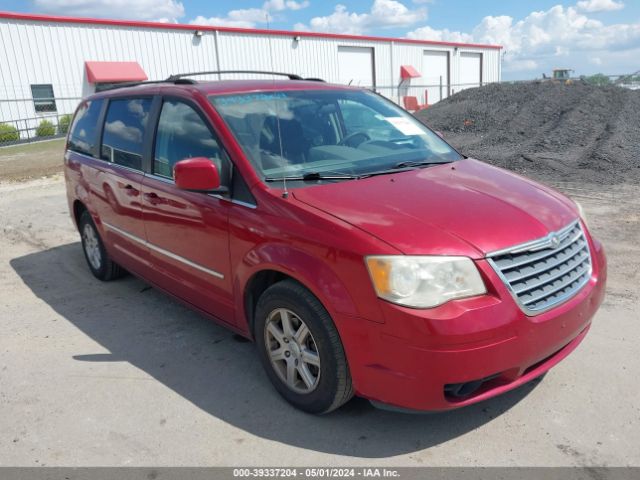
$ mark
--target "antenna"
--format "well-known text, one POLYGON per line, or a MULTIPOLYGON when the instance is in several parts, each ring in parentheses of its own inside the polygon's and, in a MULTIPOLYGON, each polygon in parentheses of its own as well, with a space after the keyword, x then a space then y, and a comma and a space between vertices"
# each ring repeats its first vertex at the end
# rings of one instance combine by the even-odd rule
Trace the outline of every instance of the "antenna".
MULTIPOLYGON (((284 156, 282 140, 280 120, 279 113, 278 100, 274 95, 274 101, 276 116, 277 134, 279 143, 280 157, 284 160, 284 156)), ((271 66, 271 70, 274 71, 274 60, 272 44, 272 35, 268 35, 268 40, 271 66)), ((289 194, 287 189, 286 178, 286 173, 283 177, 283 190, 282 197, 287 199, 289 194)), ((267 26, 267 30, 270 31, 270 24, 269 13, 268 11, 265 13, 267 26)), ((275 76, 273 79, 274 88, 275 90, 275 76)))

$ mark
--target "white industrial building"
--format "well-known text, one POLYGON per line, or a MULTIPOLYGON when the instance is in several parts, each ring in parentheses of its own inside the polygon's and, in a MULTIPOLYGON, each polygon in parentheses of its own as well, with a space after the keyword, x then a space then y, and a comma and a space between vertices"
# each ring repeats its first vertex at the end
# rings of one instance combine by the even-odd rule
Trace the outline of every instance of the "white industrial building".
MULTIPOLYGON (((114 82, 164 78, 176 73, 218 70, 263 70, 295 73, 305 77, 321 78, 329 82, 358 85, 372 89, 403 105, 406 97, 421 105, 434 103, 461 89, 501 81, 501 50, 499 46, 467 44, 319 33, 235 28, 51 16, 0 12, 0 123, 14 124, 21 132, 21 141, 34 135, 33 129, 41 119, 50 117, 55 124, 60 115, 72 113, 81 97, 114 82)), ((201 79, 214 79, 218 76, 205 77, 201 79)))

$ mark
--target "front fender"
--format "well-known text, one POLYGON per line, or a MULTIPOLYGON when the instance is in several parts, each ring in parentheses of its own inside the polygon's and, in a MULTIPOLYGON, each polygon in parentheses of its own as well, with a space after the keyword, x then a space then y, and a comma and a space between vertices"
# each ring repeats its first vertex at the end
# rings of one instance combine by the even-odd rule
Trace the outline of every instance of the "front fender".
POLYGON ((282 273, 296 280, 310 290, 321 302, 330 313, 337 312, 351 316, 357 316, 357 307, 346 286, 331 268, 326 260, 322 260, 305 251, 298 249, 286 244, 272 244, 259 245, 247 253, 236 269, 234 279, 234 295, 239 322, 239 326, 248 328, 248 324, 243 325, 242 321, 247 318, 244 299, 246 287, 252 278, 261 271, 270 270, 282 273))

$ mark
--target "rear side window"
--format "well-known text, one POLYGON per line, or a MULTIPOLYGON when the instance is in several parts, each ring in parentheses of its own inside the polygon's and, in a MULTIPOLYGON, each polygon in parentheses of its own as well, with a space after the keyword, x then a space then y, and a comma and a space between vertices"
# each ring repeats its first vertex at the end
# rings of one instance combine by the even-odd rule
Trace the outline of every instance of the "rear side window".
POLYGON ((215 162, 219 169, 223 168, 222 151, 216 139, 198 113, 190 106, 179 101, 166 100, 163 104, 158 124, 155 147, 153 167, 153 173, 164 177, 173 178, 173 166, 180 160, 197 157, 205 157, 215 162))
POLYGON ((84 102, 77 110, 70 132, 68 145, 68 149, 85 155, 94 156, 94 149, 97 143, 98 123, 103 103, 103 99, 96 99, 90 101, 84 102))
POLYGON ((140 98, 132 99, 127 99, 110 100, 105 122, 101 148, 101 158, 106 161, 141 171, 142 167, 143 140, 147 123, 152 100, 148 98, 140 98))

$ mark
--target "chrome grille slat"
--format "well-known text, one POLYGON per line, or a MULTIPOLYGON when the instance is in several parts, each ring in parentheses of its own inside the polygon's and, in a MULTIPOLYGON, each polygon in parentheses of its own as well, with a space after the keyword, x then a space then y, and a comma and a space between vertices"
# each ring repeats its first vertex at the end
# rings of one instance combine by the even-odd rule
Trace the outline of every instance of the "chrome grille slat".
MULTIPOLYGON (((547 257, 555 254, 573 245, 574 243, 582 238, 582 231, 569 242, 562 245, 562 247, 550 252, 545 250, 538 254, 531 257, 527 257, 520 261, 507 267, 509 269, 514 268, 541 260, 547 257)), ((516 253, 512 255, 524 255, 522 254, 516 253)))
POLYGON ((510 284, 517 283, 523 279, 535 275, 539 275, 549 270, 556 268, 560 265, 564 264, 567 260, 575 257, 576 255, 585 250, 587 244, 579 244, 577 248, 564 249, 557 254, 558 258, 555 258, 553 262, 548 261, 554 257, 552 256, 548 256, 543 259, 543 261, 523 268, 527 271, 522 272, 522 267, 515 271, 520 275, 514 277, 512 274, 515 270, 511 269, 508 273, 504 273, 510 284))
POLYGON ((544 289, 538 296, 531 299, 524 300, 523 303, 526 305, 539 302, 543 298, 562 290, 573 283, 583 275, 589 271, 589 268, 585 268, 580 271, 576 272, 570 272, 575 276, 569 277, 564 283, 545 291, 544 289))
MULTIPOLYGON (((514 292, 518 295, 529 290, 540 287, 551 282, 563 277, 568 274, 577 267, 580 267, 589 258, 587 254, 579 258, 575 265, 569 265, 559 272, 553 274, 549 277, 543 279, 536 283, 532 285, 526 285, 522 288, 513 288, 514 292)), ((572 262, 574 259, 571 259, 572 262)))
POLYGON ((579 221, 575 221, 569 225, 543 238, 498 251, 488 255, 487 260, 507 286, 513 296, 525 313, 532 315, 541 313, 571 298, 588 282, 592 269, 591 256, 587 240, 579 221))

